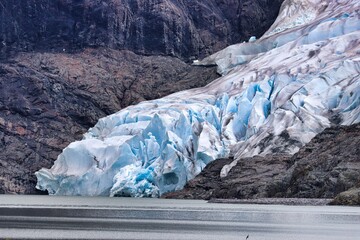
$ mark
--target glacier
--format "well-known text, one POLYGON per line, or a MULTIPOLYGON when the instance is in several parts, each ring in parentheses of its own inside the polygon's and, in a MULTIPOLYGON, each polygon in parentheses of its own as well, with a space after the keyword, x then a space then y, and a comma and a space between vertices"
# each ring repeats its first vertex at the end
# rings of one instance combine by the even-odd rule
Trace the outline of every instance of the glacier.
POLYGON ((204 87, 179 92, 160 99, 142 102, 99 120, 97 124, 85 134, 83 140, 71 143, 58 157, 51 169, 44 168, 35 173, 38 180, 36 188, 46 190, 52 195, 60 195, 158 197, 164 193, 181 189, 188 181, 196 176, 209 162, 222 157, 234 156, 234 161, 222 169, 221 176, 225 176, 241 158, 278 152, 293 154, 316 135, 332 124, 352 125, 360 121, 360 4, 357 0, 328 1, 313 0, 285 0, 283 4, 277 20, 264 36, 259 39, 252 38, 249 42, 233 45, 194 64, 199 65, 218 65, 218 72, 223 76, 204 87))

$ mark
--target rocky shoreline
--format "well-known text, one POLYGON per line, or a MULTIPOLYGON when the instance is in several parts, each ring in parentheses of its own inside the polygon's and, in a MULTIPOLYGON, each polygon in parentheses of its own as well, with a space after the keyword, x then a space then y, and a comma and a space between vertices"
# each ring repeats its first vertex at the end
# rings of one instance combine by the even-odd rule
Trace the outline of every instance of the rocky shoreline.
POLYGON ((320 199, 298 198, 270 198, 248 199, 219 199, 213 198, 215 199, 211 199, 207 202, 212 203, 233 204, 252 204, 273 205, 282 205, 301 206, 321 206, 328 205, 334 200, 332 199, 320 199))

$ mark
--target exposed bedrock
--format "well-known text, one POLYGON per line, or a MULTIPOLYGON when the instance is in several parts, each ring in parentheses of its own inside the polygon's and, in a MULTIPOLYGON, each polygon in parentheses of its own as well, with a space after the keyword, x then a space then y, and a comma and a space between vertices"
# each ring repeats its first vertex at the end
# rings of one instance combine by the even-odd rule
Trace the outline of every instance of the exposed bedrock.
POLYGON ((0 53, 2 57, 9 55, 13 51, 26 51, 39 50, 59 52, 71 52, 78 51, 86 47, 97 47, 106 46, 115 49, 127 49, 140 54, 153 55, 166 55, 175 56, 187 60, 191 57, 202 57, 219 50, 231 44, 246 40, 253 35, 259 37, 268 29, 275 19, 283 0, 277 0, 273 1, 263 0, 254 1, 250 0, 202 0, 198 1, 188 0, 153 0, 149 1, 139 0, 104 0, 100 1, 88 0, 5 0, 0 3, 0 53))
MULTIPOLYGON (((360 141, 360 124, 344 127, 334 127, 326 129, 315 137, 312 141, 301 148, 299 152, 292 156, 278 154, 268 155, 264 157, 256 157, 240 159, 235 167, 231 169, 227 177, 220 178, 220 172, 223 166, 233 161, 232 159, 223 159, 217 160, 211 163, 205 168, 201 174, 187 184, 183 190, 165 195, 164 198, 195 198, 199 199, 222 198, 252 198, 275 197, 318 198, 333 198, 338 194, 360 184, 360 151, 359 147, 360 141)), ((348 204, 347 202, 356 202, 358 198, 356 190, 339 195, 333 204, 348 204)))

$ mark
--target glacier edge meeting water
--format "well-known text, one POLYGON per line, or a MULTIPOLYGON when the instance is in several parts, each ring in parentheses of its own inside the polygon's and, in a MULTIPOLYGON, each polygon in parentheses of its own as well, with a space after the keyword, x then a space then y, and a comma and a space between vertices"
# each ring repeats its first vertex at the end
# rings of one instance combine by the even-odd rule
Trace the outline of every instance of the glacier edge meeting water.
MULTIPOLYGON (((209 162, 222 157, 235 156, 235 161, 222 169, 221 175, 225 177, 240 158, 279 152, 292 154, 324 129, 334 123, 348 125, 360 122, 360 56, 359 40, 360 38, 359 3, 354 0, 340 6, 328 0, 328 10, 323 12, 313 12, 314 17, 301 24, 288 25, 294 27, 282 29, 277 25, 276 32, 250 43, 245 43, 232 46, 205 59, 201 64, 218 64, 220 73, 225 75, 205 87, 179 92, 160 99, 145 102, 129 107, 102 119, 84 135, 84 139, 70 144, 59 156, 51 169, 41 169, 36 174, 38 181, 37 188, 56 195, 89 195, 148 197, 157 197, 166 192, 181 189, 187 181, 195 177, 209 162)), ((296 8, 297 2, 284 1, 296 8)), ((279 18, 287 17, 280 13, 279 18)))

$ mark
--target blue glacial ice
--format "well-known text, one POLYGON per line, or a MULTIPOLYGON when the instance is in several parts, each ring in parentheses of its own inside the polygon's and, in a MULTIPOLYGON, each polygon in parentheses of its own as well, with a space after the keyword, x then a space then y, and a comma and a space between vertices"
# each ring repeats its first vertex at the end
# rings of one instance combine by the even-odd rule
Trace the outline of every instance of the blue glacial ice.
POLYGON ((258 155, 264 155, 275 152, 294 153, 317 134, 332 124, 340 124, 349 125, 360 122, 360 4, 355 0, 350 0, 345 5, 329 0, 325 11, 318 11, 311 1, 286 0, 282 9, 295 14, 280 13, 278 19, 268 33, 254 42, 233 45, 199 62, 198 64, 218 64, 220 73, 224 75, 205 87, 179 92, 157 100, 143 102, 137 105, 128 107, 116 113, 99 120, 97 124, 86 133, 83 140, 72 143, 63 151, 50 169, 42 169, 35 173, 38 179, 37 188, 41 190, 48 190, 49 194, 62 195, 157 197, 166 192, 181 189, 187 181, 195 177, 207 164, 215 159, 231 155, 235 157, 235 161, 222 169, 221 175, 225 176, 240 158, 258 155), (299 4, 309 3, 312 7, 301 6, 303 10, 316 9, 302 15, 296 14, 294 10, 299 4))

